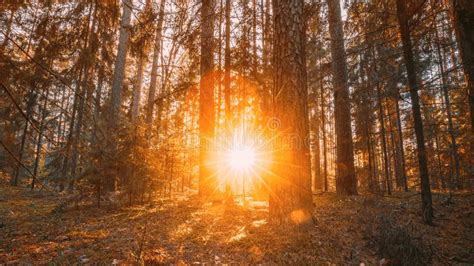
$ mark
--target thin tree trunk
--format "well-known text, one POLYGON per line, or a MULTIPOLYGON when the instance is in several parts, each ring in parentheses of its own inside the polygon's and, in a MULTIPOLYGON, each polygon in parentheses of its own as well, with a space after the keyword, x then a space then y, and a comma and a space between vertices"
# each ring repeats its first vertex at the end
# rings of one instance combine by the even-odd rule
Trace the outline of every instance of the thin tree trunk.
POLYGON ((432 199, 427 162, 423 129, 423 123, 421 115, 420 101, 419 100, 417 79, 409 27, 409 17, 407 16, 406 3, 404 0, 397 0, 397 13, 401 36, 403 49, 403 53, 407 70, 408 81, 408 85, 410 92, 416 140, 418 157, 420 179, 421 183, 421 193, 423 217, 425 223, 432 224, 433 216, 432 199))
POLYGON ((323 170, 324 190, 326 192, 328 192, 328 166, 327 149, 326 128, 325 104, 324 85, 321 78, 320 83, 321 81, 321 128, 322 132, 323 150, 323 170))
MULTIPOLYGON (((133 88, 132 100, 131 113, 131 119, 132 123, 136 122, 139 114, 139 109, 141 98, 141 92, 142 88, 143 78, 144 67, 146 67, 147 59, 145 54, 144 47, 139 47, 138 57, 137 70, 137 74, 133 88)), ((146 0, 145 4, 144 11, 147 12, 152 8, 151 0, 146 0)))
POLYGON ((218 82, 217 95, 217 109, 216 116, 217 126, 216 130, 220 130, 221 129, 220 125, 220 121, 222 105, 222 34, 223 12, 223 0, 220 0, 219 9, 219 21, 218 28, 219 26, 218 35, 218 63, 217 78, 218 82))
POLYGON ((369 123, 366 123, 366 129, 365 127, 367 139, 366 142, 368 154, 368 187, 370 192, 375 192, 374 180, 373 173, 372 168, 373 170, 373 157, 372 153, 371 136, 371 131, 369 125, 369 123))
POLYGON ((379 121, 381 129, 381 137, 383 158, 384 170, 385 180, 387 192, 390 196, 391 194, 391 181, 389 169, 389 160, 387 152, 386 136, 385 129, 385 123, 383 106, 381 94, 381 89, 379 84, 377 83, 376 87, 377 91, 378 106, 379 112, 379 121))
POLYGON ((314 98, 312 99, 314 103, 314 107, 316 110, 315 115, 312 119, 314 144, 313 146, 314 150, 313 149, 314 155, 314 164, 313 166, 314 170, 313 189, 314 190, 318 189, 322 190, 324 186, 324 181, 321 175, 321 169, 320 146, 320 118, 318 114, 318 103, 319 95, 322 91, 323 82, 322 81, 323 78, 320 59, 318 57, 318 64, 319 68, 318 75, 318 83, 319 87, 314 91, 314 98))
MULTIPOLYGON (((224 91, 225 113, 225 135, 229 138, 231 138, 232 119, 231 108, 231 77, 230 73, 231 65, 230 37, 231 31, 231 23, 232 23, 230 15, 231 11, 231 0, 225 0, 225 36, 224 75, 224 91)), ((226 195, 226 202, 228 203, 233 202, 232 197, 231 185, 230 176, 227 176, 226 179, 225 189, 226 195)))
POLYGON ((162 36, 162 32, 164 16, 164 9, 166 0, 161 0, 160 5, 159 15, 158 22, 155 34, 154 47, 151 75, 150 86, 148 94, 148 101, 145 120, 147 125, 147 139, 151 138, 151 133, 155 100, 156 88, 158 72, 158 61, 160 56, 162 36))
POLYGON ((125 68, 127 56, 128 42, 129 44, 130 26, 131 16, 133 4, 132 0, 123 0, 123 11, 121 21, 120 31, 119 36, 119 42, 117 50, 117 55, 115 64, 112 88, 110 111, 108 115, 109 119, 109 126, 113 131, 117 124, 117 120, 120 109, 120 106, 122 102, 122 97, 123 83, 125 76, 125 68))
POLYGON ((352 195, 357 193, 357 179, 355 173, 351 124, 351 116, 349 94, 347 82, 348 78, 347 69, 341 14, 340 4, 339 0, 327 0, 328 10, 329 25, 331 40, 331 48, 333 76, 335 119, 336 143, 337 154, 336 157, 336 189, 339 194, 348 195, 352 195))

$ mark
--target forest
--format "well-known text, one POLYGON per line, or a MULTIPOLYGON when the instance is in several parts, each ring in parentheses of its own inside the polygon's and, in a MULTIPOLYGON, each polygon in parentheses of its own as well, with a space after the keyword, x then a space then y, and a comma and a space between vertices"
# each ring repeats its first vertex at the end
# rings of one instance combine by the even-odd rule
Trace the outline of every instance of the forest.
POLYGON ((23 0, 0 0, 0 265, 164 265, 213 264, 318 265, 474 265, 474 0, 23 0))

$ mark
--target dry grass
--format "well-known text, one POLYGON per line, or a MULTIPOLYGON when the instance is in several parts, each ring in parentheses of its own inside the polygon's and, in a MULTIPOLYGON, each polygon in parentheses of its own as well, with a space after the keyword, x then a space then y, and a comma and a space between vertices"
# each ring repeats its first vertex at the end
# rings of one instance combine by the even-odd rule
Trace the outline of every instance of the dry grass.
POLYGON ((435 195, 436 226, 427 226, 421 223, 418 213, 418 198, 398 199, 364 196, 344 198, 331 194, 316 195, 314 213, 317 222, 309 232, 295 232, 273 227, 266 222, 267 212, 264 203, 252 202, 247 206, 227 207, 221 204, 203 203, 196 198, 183 197, 179 200, 158 201, 151 205, 112 209, 91 207, 84 207, 63 212, 53 212, 60 199, 56 196, 35 193, 0 185, 0 223, 4 223, 0 230, 0 262, 43 263, 53 262, 62 264, 100 262, 107 263, 135 263, 139 261, 147 263, 227 263, 231 262, 248 264, 261 263, 293 264, 297 263, 378 264, 381 259, 395 263, 404 263, 395 259, 418 253, 420 260, 410 262, 426 263, 425 252, 434 264, 454 263, 473 261, 473 197, 459 197, 454 199, 454 204, 443 204, 446 200, 446 195, 435 195))

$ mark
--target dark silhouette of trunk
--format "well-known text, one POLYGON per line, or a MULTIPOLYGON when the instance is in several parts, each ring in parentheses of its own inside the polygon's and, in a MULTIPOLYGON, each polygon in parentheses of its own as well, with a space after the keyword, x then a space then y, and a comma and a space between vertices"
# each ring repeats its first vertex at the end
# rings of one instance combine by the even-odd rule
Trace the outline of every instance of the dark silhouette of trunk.
POLYGON ((328 8, 328 16, 331 41, 332 69, 333 74, 335 127, 336 135, 336 189, 338 194, 349 195, 353 195, 357 193, 357 181, 355 173, 352 138, 350 104, 349 95, 347 82, 348 78, 344 42, 340 4, 339 0, 327 0, 328 8))
MULTIPOLYGON (((387 192, 390 196, 391 194, 391 181, 389 169, 389 161, 387 149, 386 138, 385 125, 384 112, 380 86, 377 81, 376 87, 379 113, 379 117, 380 129, 381 130, 380 134, 382 145, 383 160, 384 170, 385 181, 387 192)), ((376 68, 375 71, 377 71, 376 68)))
MULTIPOLYGON (((225 34, 224 69, 224 92, 225 114, 225 133, 228 138, 232 137, 231 136, 232 120, 231 105, 231 77, 230 73, 231 67, 231 50, 230 45, 231 23, 231 19, 230 15, 231 11, 231 0, 226 0, 225 5, 225 34)), ((228 203, 233 202, 231 187, 230 176, 227 176, 226 179, 225 189, 226 195, 226 199, 228 203)))
POLYGON ((281 0, 273 0, 274 22, 274 40, 273 45, 274 67, 273 102, 273 110, 274 118, 281 122, 274 143, 280 145, 273 147, 275 165, 273 171, 275 175, 270 178, 269 185, 270 189, 269 208, 270 220, 276 224, 289 225, 308 225, 313 223, 311 214, 312 210, 311 176, 309 147, 307 144, 309 140, 309 122, 307 100, 308 95, 307 84, 305 45, 306 40, 305 23, 303 19, 304 0, 291 1, 281 0), (297 137, 298 142, 293 145, 285 145, 285 138, 297 137))
POLYGON ((231 24, 231 20, 230 16, 231 10, 231 0, 226 0, 225 7, 225 18, 226 22, 225 27, 225 50, 224 61, 225 59, 224 66, 224 83, 225 105, 225 113, 226 129, 226 133, 229 134, 232 126, 231 123, 231 78, 230 74, 231 64, 231 51, 230 44, 231 24))
POLYGON ((258 66, 258 62, 257 57, 258 59, 257 50, 257 5, 256 0, 252 0, 252 39, 253 43, 252 48, 253 48, 252 59, 252 66, 253 76, 257 76, 258 66))
MULTIPOLYGON (((217 74, 217 106, 216 119, 217 123, 216 130, 220 130, 220 123, 219 123, 221 115, 222 103, 222 97, 223 91, 222 86, 223 84, 222 77, 222 31, 223 17, 224 5, 223 0, 220 0, 219 7, 218 33, 218 56, 217 63, 218 61, 217 74)), ((224 132, 226 130, 225 126, 224 128, 224 132)), ((220 133, 219 131, 218 134, 220 133)))
POLYGON ((400 29, 403 51, 407 71, 408 81, 408 85, 411 97, 413 117, 415 132, 418 158, 419 170, 421 185, 421 193, 423 217, 425 223, 432 224, 433 217, 432 198, 430 186, 429 176, 425 146, 423 127, 420 104, 418 93, 418 88, 416 72, 411 40, 410 36, 409 17, 407 13, 406 4, 405 0, 397 0, 397 15, 400 29))
POLYGON ((214 47, 213 37, 214 29, 214 0, 202 0, 201 15, 201 53, 200 72, 201 78, 200 82, 199 119, 200 141, 199 168, 199 194, 204 197, 210 196, 215 193, 216 185, 216 180, 211 168, 211 147, 214 137, 215 125, 214 82, 214 61, 213 57, 214 47))
MULTIPOLYGON (((452 0, 454 15, 454 27, 456 31, 458 44, 465 76, 468 92, 471 120, 471 133, 474 134, 474 1, 470 0, 452 0)), ((473 146, 471 141, 471 149, 473 146)))

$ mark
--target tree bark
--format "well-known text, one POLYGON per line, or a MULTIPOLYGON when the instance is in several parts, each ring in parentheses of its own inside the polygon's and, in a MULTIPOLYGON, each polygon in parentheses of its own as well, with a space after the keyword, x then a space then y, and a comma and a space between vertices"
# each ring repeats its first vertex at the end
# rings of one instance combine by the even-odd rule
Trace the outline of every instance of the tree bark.
POLYGON ((147 139, 149 139, 151 135, 151 131, 153 119, 153 115, 155 102, 156 87, 158 72, 158 61, 160 56, 162 36, 162 32, 164 16, 164 10, 165 0, 161 0, 160 4, 160 8, 158 22, 156 31, 155 36, 154 45, 154 49, 152 65, 151 74, 150 86, 148 94, 148 100, 145 121, 147 125, 147 139))
POLYGON ((202 0, 201 15, 201 53, 200 72, 201 78, 200 82, 199 119, 200 141, 199 168, 199 194, 204 197, 208 197, 215 193, 216 188, 216 182, 215 177, 211 168, 212 163, 209 161, 212 159, 211 150, 212 140, 214 139, 215 123, 214 84, 214 58, 213 60, 214 44, 213 37, 214 31, 214 0, 202 0))
POLYGON ((123 0, 123 11, 121 20, 121 24, 119 36, 119 41, 113 79, 112 88, 110 111, 109 115, 109 119, 110 125, 112 129, 115 127, 120 109, 120 107, 122 100, 123 81, 125 77, 125 67, 127 56, 127 50, 129 41, 130 29, 131 14, 133 5, 132 0, 123 0))
POLYGON ((331 40, 331 49, 333 76, 335 115, 336 147, 337 151, 336 158, 336 189, 338 194, 349 195, 353 195, 357 193, 357 179, 355 173, 351 124, 350 102, 347 82, 348 78, 347 70, 346 57, 344 45, 344 37, 342 24, 340 4, 339 0, 327 0, 329 25, 331 40))
POLYGON ((274 38, 273 49, 274 63, 273 108, 274 117, 279 123, 280 127, 275 137, 273 150, 274 158, 273 171, 274 175, 269 179, 270 189, 269 208, 270 220, 277 224, 302 226, 314 223, 311 216, 312 208, 311 177, 309 145, 309 124, 307 100, 308 96, 305 49, 306 38, 305 33, 305 21, 303 21, 304 0, 273 0, 274 22, 274 38))
POLYGON ((454 15, 454 27, 456 31, 458 43, 462 61, 468 92, 470 110, 471 120, 471 134, 474 134, 474 1, 470 0, 452 0, 454 15))

